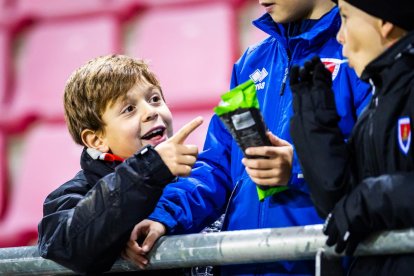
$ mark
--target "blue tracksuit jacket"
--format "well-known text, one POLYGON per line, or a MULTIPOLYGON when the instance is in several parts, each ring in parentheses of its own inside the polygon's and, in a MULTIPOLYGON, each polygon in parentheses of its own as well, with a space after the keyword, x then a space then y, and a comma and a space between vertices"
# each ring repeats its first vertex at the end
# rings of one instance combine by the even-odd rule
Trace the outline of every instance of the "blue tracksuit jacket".
MULTIPOLYGON (((218 117, 214 116, 210 123, 203 152, 201 153, 190 177, 180 179, 175 183, 169 185, 164 189, 164 193, 150 218, 166 225, 170 234, 196 232, 225 212, 223 231, 275 227, 287 227, 322 223, 313 206, 296 155, 293 161, 292 176, 289 183, 289 189, 259 202, 256 189, 241 162, 243 155, 239 148, 218 117)), ((255 82, 260 108, 269 129, 276 135, 290 142, 289 124, 292 113, 292 97, 289 85, 289 72, 291 65, 302 64, 317 54, 327 63, 336 63, 343 58, 340 44, 336 40, 336 34, 340 26, 340 20, 337 8, 333 9, 321 18, 310 30, 288 40, 284 34, 285 30, 282 25, 278 25, 266 14, 254 22, 256 26, 268 34, 268 38, 249 48, 234 66, 231 88, 250 79, 255 82)), ((333 82, 338 112, 341 117, 340 126, 345 136, 349 135, 357 116, 371 97, 367 85, 359 80, 352 69, 343 64, 330 67, 333 72, 333 82)), ((232 266, 222 267, 222 275, 314 275, 314 261, 288 261, 265 264, 232 266)))

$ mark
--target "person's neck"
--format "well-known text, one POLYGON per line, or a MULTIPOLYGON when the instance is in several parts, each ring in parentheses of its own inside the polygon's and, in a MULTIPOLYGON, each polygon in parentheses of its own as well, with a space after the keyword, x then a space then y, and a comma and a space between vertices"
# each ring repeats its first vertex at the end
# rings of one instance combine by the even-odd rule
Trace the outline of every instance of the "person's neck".
POLYGON ((295 37, 303 33, 307 32, 311 29, 312 29, 314 25, 318 22, 318 20, 306 19, 302 20, 288 23, 283 25, 286 31, 285 33, 286 37, 290 38, 291 37, 295 37))
POLYGON ((335 5, 331 0, 316 0, 315 3, 314 7, 306 17, 302 19, 319 19, 322 17, 332 9, 335 5))

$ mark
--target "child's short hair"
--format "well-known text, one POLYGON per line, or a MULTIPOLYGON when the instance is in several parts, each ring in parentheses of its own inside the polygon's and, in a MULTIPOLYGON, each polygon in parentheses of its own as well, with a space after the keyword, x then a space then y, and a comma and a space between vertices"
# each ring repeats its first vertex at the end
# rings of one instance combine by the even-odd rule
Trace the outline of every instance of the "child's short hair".
POLYGON ((157 78, 149 69, 147 64, 143 60, 139 60, 123 55, 110 55, 94 58, 71 74, 67 82, 64 93, 64 103, 65 119, 70 133, 72 137, 77 144, 84 145, 82 141, 81 134, 84 129, 90 129, 96 131, 101 131, 105 125, 102 119, 102 116, 108 106, 112 105, 120 98, 125 97, 128 91, 140 80, 144 79, 158 88, 162 91, 157 78))

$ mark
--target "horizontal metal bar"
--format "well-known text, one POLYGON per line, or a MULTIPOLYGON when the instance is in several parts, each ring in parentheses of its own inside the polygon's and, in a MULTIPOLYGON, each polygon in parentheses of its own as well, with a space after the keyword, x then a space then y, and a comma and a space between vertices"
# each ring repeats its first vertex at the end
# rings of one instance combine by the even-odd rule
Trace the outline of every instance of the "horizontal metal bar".
MULTIPOLYGON (((281 260, 290 260, 313 259, 320 248, 325 247, 326 236, 322 234, 322 225, 311 225, 302 227, 275 228, 209 233, 169 236, 162 237, 155 245, 149 256, 150 260, 149 269, 160 269, 210 265, 219 265, 257 263, 281 260)), ((49 260, 44 259, 39 256, 36 247, 17 247, 0 249, 0 274, 13 275, 32 275, 69 274, 71 271, 49 260)), ((400 231, 385 232, 374 235, 359 245, 355 255, 371 255, 394 254, 414 252, 414 228, 400 231)), ((140 269, 125 260, 119 259, 112 268, 111 272, 135 271, 140 269)), ((332 248, 325 248, 325 255, 336 255, 332 248)))

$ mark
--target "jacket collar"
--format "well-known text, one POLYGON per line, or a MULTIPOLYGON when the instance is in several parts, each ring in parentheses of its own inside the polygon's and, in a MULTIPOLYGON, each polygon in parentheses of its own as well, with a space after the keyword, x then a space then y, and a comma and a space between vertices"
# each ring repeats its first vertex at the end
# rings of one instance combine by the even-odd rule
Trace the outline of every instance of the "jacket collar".
MULTIPOLYGON (((317 43, 321 38, 329 37, 333 34, 337 33, 341 25, 338 9, 336 6, 333 8, 321 18, 318 21, 311 29, 302 33, 295 37, 292 37, 291 40, 301 39, 309 41, 310 45, 317 43)), ((286 29, 283 24, 275 23, 271 17, 268 13, 267 13, 262 16, 253 22, 255 26, 264 32, 284 43, 287 44, 286 36, 286 29)))
POLYGON ((108 161, 106 160, 102 160, 101 155, 95 153, 97 152, 92 152, 85 147, 81 155, 81 167, 83 170, 89 184, 93 185, 100 179, 108 174, 112 173, 118 165, 122 163, 122 161, 116 160, 112 160, 108 161))

